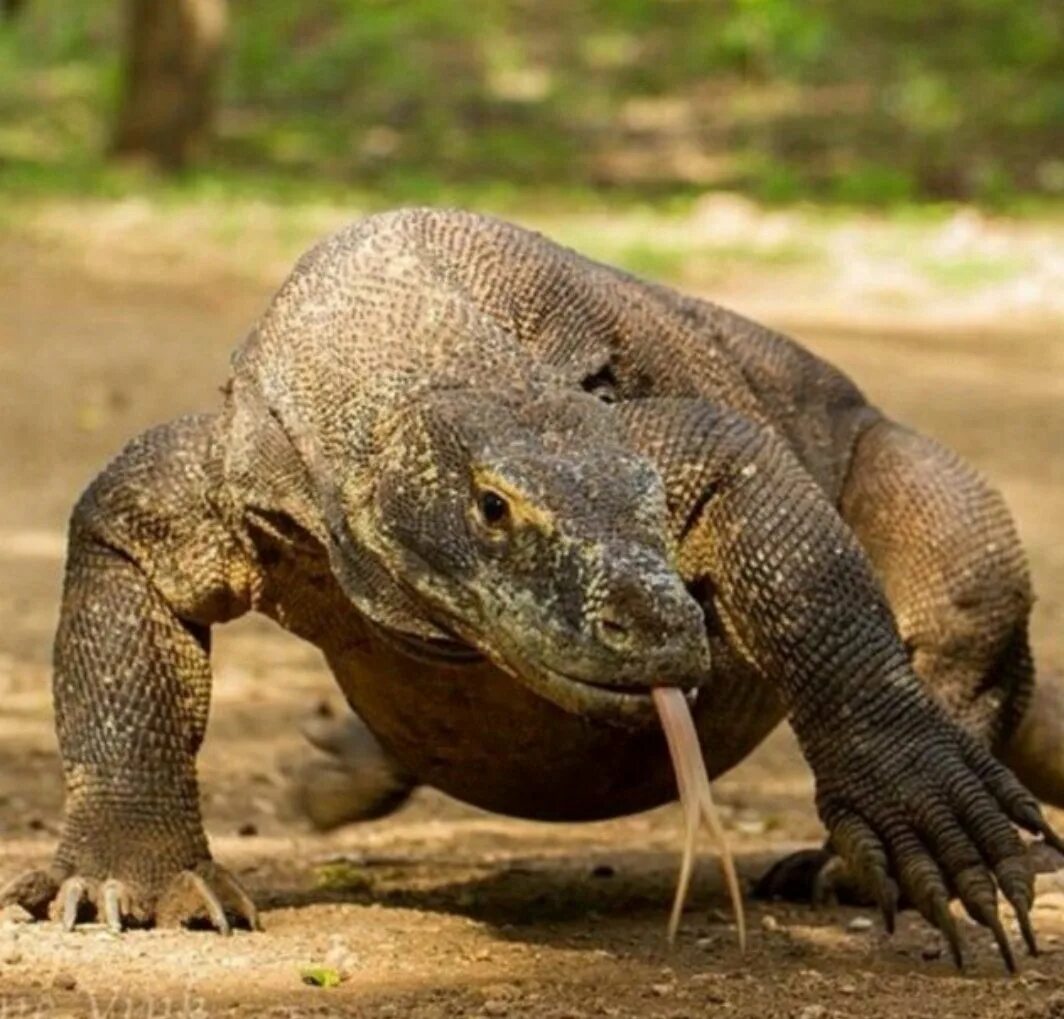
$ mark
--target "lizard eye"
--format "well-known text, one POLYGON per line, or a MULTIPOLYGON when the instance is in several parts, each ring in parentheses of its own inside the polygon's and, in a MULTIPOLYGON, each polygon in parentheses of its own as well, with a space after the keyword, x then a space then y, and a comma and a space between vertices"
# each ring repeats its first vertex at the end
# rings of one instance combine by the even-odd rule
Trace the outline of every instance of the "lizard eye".
POLYGON ((502 528, 508 523, 510 515, 510 508, 506 499, 498 493, 492 490, 485 490, 478 495, 478 509, 483 520, 490 528, 502 528))

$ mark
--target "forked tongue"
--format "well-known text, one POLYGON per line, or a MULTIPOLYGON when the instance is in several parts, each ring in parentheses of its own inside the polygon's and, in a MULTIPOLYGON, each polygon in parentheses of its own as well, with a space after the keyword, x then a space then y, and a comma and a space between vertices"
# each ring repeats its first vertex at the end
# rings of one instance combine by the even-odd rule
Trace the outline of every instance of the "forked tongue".
POLYGON ((676 688, 654 687, 652 694, 665 734, 673 763, 684 820, 685 834, 680 872, 668 926, 668 939, 671 944, 676 936, 688 891, 694 863, 695 847, 700 819, 704 821, 718 845, 720 863, 735 917, 740 949, 745 952, 746 934, 744 908, 737 875, 724 830, 712 799, 709 781, 694 725, 687 702, 682 692, 676 688))

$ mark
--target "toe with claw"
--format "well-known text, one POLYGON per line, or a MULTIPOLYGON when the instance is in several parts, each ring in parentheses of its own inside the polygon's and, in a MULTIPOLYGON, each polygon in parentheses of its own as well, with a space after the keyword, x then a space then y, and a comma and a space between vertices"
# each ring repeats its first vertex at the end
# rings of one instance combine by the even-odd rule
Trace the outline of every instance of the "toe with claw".
POLYGON ((859 885, 879 904, 889 931, 900 898, 917 909, 925 919, 943 933, 957 968, 964 966, 964 946, 949 901, 956 897, 973 920, 990 931, 1008 971, 1016 972, 1016 960, 998 912, 998 891, 1011 904, 1028 951, 1034 956, 1038 950, 1030 920, 1034 871, 1031 854, 1020 838, 1017 828, 1042 836, 1045 845, 1060 852, 1062 842, 1047 823, 1036 801, 1003 765, 963 733, 942 730, 922 733, 904 747, 883 745, 874 739, 852 748, 841 772, 848 772, 842 781, 827 780, 818 791, 818 806, 830 832, 831 843, 859 885))
POLYGON ((150 894, 135 883, 112 877, 100 879, 52 870, 33 871, 16 878, 0 891, 0 905, 19 904, 38 920, 50 917, 59 922, 66 931, 74 931, 79 924, 102 921, 112 932, 151 926, 205 928, 227 935, 235 929, 261 930, 257 908, 239 880, 226 869, 210 861, 175 874, 158 894, 150 894))

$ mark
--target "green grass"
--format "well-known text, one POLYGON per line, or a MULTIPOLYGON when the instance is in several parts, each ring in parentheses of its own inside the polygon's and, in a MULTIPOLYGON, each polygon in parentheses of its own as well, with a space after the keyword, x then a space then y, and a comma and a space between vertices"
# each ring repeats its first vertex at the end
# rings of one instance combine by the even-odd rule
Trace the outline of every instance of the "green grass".
MULTIPOLYGON (((370 206, 415 202, 471 204, 503 210, 542 201, 577 207, 639 205, 672 209, 715 187, 741 191, 773 206, 813 201, 843 209, 904 210, 929 200, 973 200, 994 209, 1027 210, 1064 192, 1064 166, 1057 143, 1064 130, 1063 22, 1053 0, 861 0, 802 5, 790 0, 669 0, 542 0, 534 5, 491 0, 469 6, 422 0, 277 0, 267 5, 235 0, 217 143, 208 166, 169 182, 110 165, 103 156, 120 83, 121 5, 111 0, 33 0, 15 22, 0 24, 0 190, 13 197, 89 195, 110 198, 143 192, 160 201, 250 195, 280 202, 344 201, 349 195, 370 206)), ((651 270, 659 258, 651 243, 631 258, 651 270)))
POLYGON ((665 279, 675 279, 681 276, 686 264, 689 253, 681 248, 665 246, 643 241, 630 241, 619 245, 611 252, 596 252, 600 258, 614 263, 633 273, 650 278, 665 279))
POLYGON ((788 269, 819 264, 824 254, 815 243, 797 243, 788 241, 763 245, 748 243, 707 243, 703 239, 691 245, 676 237, 657 243, 641 240, 623 240, 617 243, 589 241, 584 249, 596 257, 650 279, 673 280, 695 279, 705 282, 724 276, 731 272, 747 269, 788 269))
POLYGON ((954 258, 916 258, 915 263, 925 276, 939 286, 958 291, 972 291, 1020 277, 1029 267, 1028 260, 1016 257, 967 256, 954 258))

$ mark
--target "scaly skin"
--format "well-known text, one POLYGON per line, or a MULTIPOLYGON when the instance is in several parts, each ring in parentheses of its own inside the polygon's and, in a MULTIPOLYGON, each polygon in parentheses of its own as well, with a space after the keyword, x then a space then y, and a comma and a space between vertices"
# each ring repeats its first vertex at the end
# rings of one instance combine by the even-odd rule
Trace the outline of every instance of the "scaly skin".
POLYGON ((1033 880, 1014 824, 1054 839, 1033 799, 990 752, 1008 743, 1034 681, 1022 641, 1030 595, 1016 538, 996 496, 946 453, 885 420, 844 376, 786 339, 718 308, 597 265, 518 228, 468 214, 415 210, 368 218, 306 254, 236 356, 223 412, 163 426, 134 441, 88 490, 75 512, 55 669, 56 716, 68 787, 67 819, 53 870, 19 878, 5 894, 42 916, 52 902, 68 926, 97 912, 110 923, 254 920, 254 908, 232 877, 211 861, 200 821, 194 764, 209 706, 209 626, 256 609, 323 649, 348 699, 404 774, 496 811, 551 818, 600 818, 652 806, 673 796, 673 779, 648 692, 655 683, 697 691, 695 718, 711 775, 733 766, 787 713, 817 778, 817 804, 834 844, 891 917, 899 888, 957 944, 946 902, 954 891, 1009 955, 993 900, 1000 887, 1026 924, 1033 880), (924 549, 948 548, 949 570, 936 572, 924 549))

